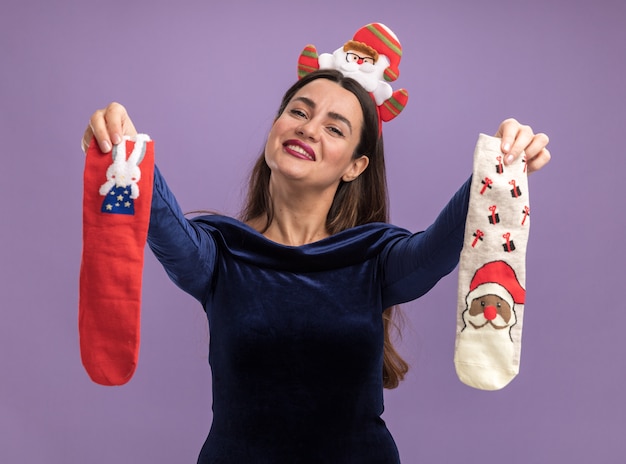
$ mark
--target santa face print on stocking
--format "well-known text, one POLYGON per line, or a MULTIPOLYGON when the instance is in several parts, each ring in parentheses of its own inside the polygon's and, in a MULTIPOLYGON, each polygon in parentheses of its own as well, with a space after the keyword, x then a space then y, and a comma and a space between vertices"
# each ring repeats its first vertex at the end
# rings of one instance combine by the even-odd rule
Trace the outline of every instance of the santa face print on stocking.
POLYGON ((464 326, 460 331, 473 330, 489 332, 494 336, 509 340, 513 343, 512 330, 517 321, 516 305, 524 304, 525 296, 525 291, 520 284, 513 269, 505 261, 495 261, 487 263, 477 270, 470 284, 468 293, 465 298, 465 309, 461 315, 464 326))
POLYGON ((510 324, 512 315, 514 315, 512 309, 506 301, 497 295, 484 295, 473 300, 467 311, 464 314, 464 322, 470 325, 476 330, 489 326, 495 330, 509 329, 514 323, 510 324))
POLYGON ((525 256, 529 225, 529 215, 527 178, 524 161, 505 166, 502 162, 499 139, 481 134, 474 155, 474 167, 466 225, 464 246, 461 255, 459 270, 458 326, 455 350, 455 364, 458 376, 466 384, 479 389, 492 390, 504 387, 517 375, 519 368, 523 314, 525 299, 525 256))

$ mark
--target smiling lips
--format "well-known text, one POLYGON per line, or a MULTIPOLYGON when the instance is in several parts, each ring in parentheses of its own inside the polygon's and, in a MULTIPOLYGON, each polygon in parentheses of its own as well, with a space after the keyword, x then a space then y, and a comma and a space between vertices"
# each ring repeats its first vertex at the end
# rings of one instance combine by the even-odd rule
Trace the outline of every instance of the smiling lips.
POLYGON ((315 152, 307 145, 297 140, 289 140, 282 144, 283 146, 288 153, 296 157, 307 160, 314 161, 316 160, 315 152))

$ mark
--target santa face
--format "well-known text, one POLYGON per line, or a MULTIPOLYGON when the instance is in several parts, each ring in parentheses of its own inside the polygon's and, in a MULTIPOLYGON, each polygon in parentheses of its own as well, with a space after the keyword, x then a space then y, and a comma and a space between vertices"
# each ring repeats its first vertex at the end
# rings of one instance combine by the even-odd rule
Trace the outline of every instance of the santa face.
POLYGON ((365 55, 364 53, 356 50, 349 49, 344 51, 343 47, 336 50, 333 54, 334 68, 341 71, 346 76, 354 79, 358 82, 369 92, 373 92, 379 84, 383 77, 385 69, 389 66, 389 61, 387 57, 380 54, 377 60, 370 56, 365 55))
POLYGON ((464 313, 463 318, 466 326, 470 326, 476 329, 491 328, 497 330, 503 330, 512 325, 511 322, 515 323, 514 311, 507 301, 496 295, 490 294, 483 295, 473 299, 469 307, 464 313))

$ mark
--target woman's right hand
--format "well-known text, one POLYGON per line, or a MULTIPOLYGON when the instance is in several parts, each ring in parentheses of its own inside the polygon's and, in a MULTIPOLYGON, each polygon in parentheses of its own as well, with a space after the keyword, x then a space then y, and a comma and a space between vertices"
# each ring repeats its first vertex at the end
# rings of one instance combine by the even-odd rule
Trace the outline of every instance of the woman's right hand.
POLYGON ((91 116, 88 127, 86 129, 81 142, 82 149, 86 153, 88 147, 94 137, 103 153, 111 152, 112 146, 121 142, 123 136, 136 136, 137 132, 127 112, 125 107, 118 103, 112 102, 106 108, 98 110, 91 116))

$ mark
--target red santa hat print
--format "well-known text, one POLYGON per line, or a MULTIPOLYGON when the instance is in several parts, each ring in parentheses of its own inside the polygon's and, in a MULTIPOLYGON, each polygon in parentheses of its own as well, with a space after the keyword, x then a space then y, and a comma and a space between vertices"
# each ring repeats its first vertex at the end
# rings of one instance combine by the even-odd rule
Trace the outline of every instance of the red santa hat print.
POLYGON ((470 284, 469 292, 466 298, 468 308, 474 299, 478 298, 485 295, 494 295, 498 296, 504 300, 513 308, 515 304, 524 304, 525 300, 525 290, 520 284, 514 270, 505 261, 493 261, 487 263, 477 270, 470 284))

